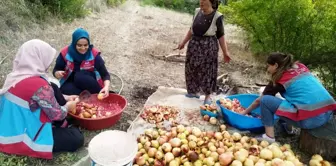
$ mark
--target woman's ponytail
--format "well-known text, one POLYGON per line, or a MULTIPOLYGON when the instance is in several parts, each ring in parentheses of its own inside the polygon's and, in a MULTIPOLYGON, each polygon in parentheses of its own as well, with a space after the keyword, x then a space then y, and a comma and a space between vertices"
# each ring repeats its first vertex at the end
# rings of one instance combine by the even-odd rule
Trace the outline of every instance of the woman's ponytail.
POLYGON ((268 58, 267 63, 273 65, 276 63, 278 64, 278 67, 275 73, 273 74, 272 75, 272 81, 274 85, 275 85, 277 81, 281 78, 284 72, 289 69, 292 68, 294 62, 293 57, 294 56, 290 54, 276 53, 271 53, 269 57, 268 58))

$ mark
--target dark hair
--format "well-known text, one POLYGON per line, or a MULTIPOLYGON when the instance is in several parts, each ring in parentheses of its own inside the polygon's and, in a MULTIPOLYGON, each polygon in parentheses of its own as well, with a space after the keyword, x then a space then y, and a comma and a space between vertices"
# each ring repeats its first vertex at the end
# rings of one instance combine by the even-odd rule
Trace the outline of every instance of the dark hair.
POLYGON ((212 4, 212 8, 216 10, 218 9, 220 2, 220 0, 210 0, 211 4, 212 4))
POLYGON ((270 53, 269 57, 268 55, 267 63, 271 65, 279 64, 278 65, 278 67, 275 73, 273 74, 272 75, 272 81, 274 85, 281 77, 284 71, 285 71, 291 68, 293 65, 294 64, 293 57, 291 54, 288 54, 275 52, 274 53, 270 53))

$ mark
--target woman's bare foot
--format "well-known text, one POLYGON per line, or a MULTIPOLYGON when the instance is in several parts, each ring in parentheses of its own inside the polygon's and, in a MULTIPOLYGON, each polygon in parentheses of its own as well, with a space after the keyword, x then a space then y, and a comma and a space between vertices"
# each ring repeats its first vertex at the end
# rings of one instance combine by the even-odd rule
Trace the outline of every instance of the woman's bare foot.
POLYGON ((210 95, 206 95, 204 100, 204 104, 208 104, 208 105, 212 104, 212 100, 210 95))

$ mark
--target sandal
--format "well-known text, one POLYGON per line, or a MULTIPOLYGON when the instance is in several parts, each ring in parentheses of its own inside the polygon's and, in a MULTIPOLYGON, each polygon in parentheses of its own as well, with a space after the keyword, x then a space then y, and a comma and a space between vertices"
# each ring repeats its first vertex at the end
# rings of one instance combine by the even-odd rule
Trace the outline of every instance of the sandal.
POLYGON ((200 96, 193 94, 185 94, 186 97, 191 98, 195 98, 199 99, 200 97, 200 96))

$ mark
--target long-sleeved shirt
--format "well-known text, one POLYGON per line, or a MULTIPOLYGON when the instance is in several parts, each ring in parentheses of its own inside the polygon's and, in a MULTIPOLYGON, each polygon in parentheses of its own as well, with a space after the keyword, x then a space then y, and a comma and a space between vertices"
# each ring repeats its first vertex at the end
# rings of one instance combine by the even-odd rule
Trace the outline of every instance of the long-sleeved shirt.
POLYGON ((55 94, 53 88, 49 85, 45 85, 38 89, 31 98, 31 100, 29 104, 31 110, 35 110, 39 108, 41 108, 47 116, 51 121, 57 121, 62 120, 66 117, 67 113, 67 109, 63 106, 60 106, 55 97, 55 94))
MULTIPOLYGON (((110 80, 110 75, 106 68, 105 63, 101 56, 99 55, 98 54, 95 58, 94 67, 99 73, 102 78, 103 81, 108 80, 110 80)), ((64 71, 66 66, 66 63, 61 54, 57 57, 56 62, 56 64, 53 70, 53 74, 55 77, 55 72, 58 71, 64 71)), ((74 73, 80 71, 80 68, 81 62, 78 62, 74 61, 74 71, 69 77, 67 81, 72 81, 74 78, 74 73)))
POLYGON ((269 82, 269 83, 265 88, 263 92, 263 95, 270 95, 274 96, 278 93, 284 93, 286 91, 283 85, 282 85, 278 83, 274 86, 272 82, 269 82))

